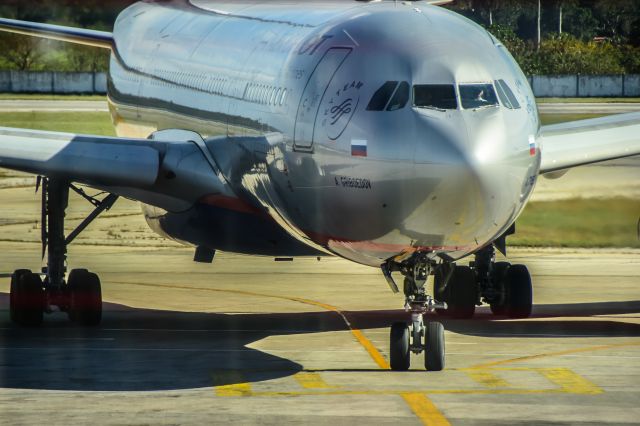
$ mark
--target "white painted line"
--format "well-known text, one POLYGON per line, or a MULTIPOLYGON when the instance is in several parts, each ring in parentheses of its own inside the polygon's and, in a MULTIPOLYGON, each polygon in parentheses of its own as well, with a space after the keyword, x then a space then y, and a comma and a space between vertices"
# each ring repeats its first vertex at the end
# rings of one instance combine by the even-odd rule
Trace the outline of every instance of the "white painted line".
MULTIPOLYGON (((599 358, 610 359, 614 358, 627 359, 640 359, 640 356, 630 356, 608 355, 569 355, 571 354, 563 355, 556 355, 552 355, 557 358, 563 358, 561 357, 572 358, 599 358)), ((496 357, 500 356, 511 357, 525 357, 530 356, 530 354, 522 353, 517 354, 515 353, 487 353, 483 352, 482 355, 485 356, 496 357)), ((476 352, 447 352, 446 355, 472 356, 476 356, 479 354, 476 352)), ((496 365, 495 369, 496 368, 501 368, 501 365, 496 365)), ((493 368, 492 366, 487 368, 493 368)))
MULTIPOLYGON (((194 352, 223 353, 252 352, 257 351, 262 352, 267 349, 254 349, 250 348, 240 349, 230 349, 176 348, 87 348, 85 347, 81 348, 59 347, 43 346, 41 347, 0 347, 0 350, 5 351, 13 350, 18 351, 63 351, 72 354, 69 350, 78 349, 80 351, 103 352, 194 352)), ((313 350, 312 353, 362 353, 362 350, 339 350, 313 350)), ((273 350, 269 349, 267 353, 309 353, 309 349, 303 350, 273 350)))
MULTIPOLYGON (((197 329, 167 329, 145 328, 108 328, 95 329, 95 332, 158 332, 169 333, 173 332, 182 333, 241 333, 245 332, 250 333, 279 333, 283 334, 287 333, 296 334, 303 334, 329 332, 349 332, 349 329, 337 330, 299 329, 221 329, 217 330, 197 329)), ((21 329, 5 327, 7 328, 0 328, 0 331, 20 330, 21 329)))

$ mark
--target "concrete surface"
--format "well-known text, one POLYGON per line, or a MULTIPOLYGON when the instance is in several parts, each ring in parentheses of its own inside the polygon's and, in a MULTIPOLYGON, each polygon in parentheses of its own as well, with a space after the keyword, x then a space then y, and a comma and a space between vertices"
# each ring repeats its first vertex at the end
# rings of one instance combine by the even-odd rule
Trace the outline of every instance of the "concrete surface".
POLYGON ((528 78, 530 83, 536 97, 631 97, 640 95, 640 75, 634 74, 629 74, 625 75, 600 75, 596 76, 584 75, 537 75, 528 78))
MULTIPOLYGON (((48 315, 42 328, 23 329, 12 326, 8 317, 8 279, 0 277, 0 424, 278 424, 435 424, 439 425, 596 424, 638 424, 640 408, 640 250, 510 250, 510 261, 528 264, 533 274, 536 300, 533 319, 511 320, 493 317, 482 307, 473 320, 446 320, 447 368, 443 372, 425 373, 422 357, 414 356, 410 373, 388 372, 388 325, 406 317, 401 296, 391 294, 379 271, 337 259, 302 258, 289 263, 266 258, 219 253, 211 266, 192 263, 192 250, 158 238, 146 228, 136 203, 123 200, 82 234, 70 249, 69 268, 87 267, 101 275, 106 308, 102 326, 88 330, 71 325, 63 313, 48 315)), ((33 193, 33 179, 5 172, 0 183, 0 273, 40 266, 38 196, 33 193)), ((68 214, 69 230, 90 211, 90 205, 74 196, 68 214)))
POLYGON ((90 73, 86 72, 82 73, 53 73, 53 89, 55 93, 65 94, 74 93, 94 93, 95 77, 95 73, 90 73))
MULTIPOLYGON (((193 251, 157 237, 147 229, 137 204, 123 199, 82 234, 70 249, 69 268, 84 267, 101 274, 106 309, 102 326, 88 330, 71 325, 63 313, 48 315, 42 328, 23 329, 13 326, 8 319, 8 279, 1 276, 17 268, 40 268, 39 196, 33 193, 34 178, 0 169, 0 424, 52 424, 363 424, 506 425, 531 424, 639 424, 640 407, 640 250, 605 250, 509 249, 510 262, 528 264, 534 277, 535 304, 533 317, 522 321, 492 317, 486 308, 479 308, 474 320, 446 320, 447 369, 437 373, 424 372, 422 357, 412 356, 412 371, 401 373, 388 372, 388 325, 406 319, 400 295, 392 295, 378 271, 332 258, 307 258, 275 263, 273 259, 218 253, 212 266, 192 263, 193 251)), ((540 180, 534 196, 543 199, 612 195, 611 188, 618 188, 621 196, 639 196, 637 158, 602 166, 579 168, 557 181, 540 180)), ((89 213, 91 206, 74 195, 68 212, 67 233, 89 213)))
MULTIPOLYGON (((71 255, 72 266, 86 266, 102 275, 106 310, 102 326, 91 330, 72 326, 61 312, 48 317, 42 329, 17 329, 8 322, 8 281, 0 279, 0 424, 84 424, 96 419, 103 424, 193 424, 197 423, 278 424, 575 424, 637 424, 640 414, 640 301, 637 285, 640 274, 639 251, 588 252, 582 251, 513 251, 511 261, 528 263, 535 277, 536 304, 533 319, 514 321, 491 317, 485 307, 470 321, 445 321, 447 345, 447 369, 439 373, 425 373, 422 357, 413 356, 411 372, 397 374, 386 370, 388 357, 388 324, 405 317, 401 297, 392 295, 378 272, 334 259, 297 259, 292 263, 275 263, 270 259, 221 254, 212 266, 191 264, 190 251, 183 249, 76 246, 71 255), (348 328, 338 309, 352 325, 348 328)), ((2 242, 2 270, 37 264, 38 245, 2 242)))
POLYGON ((106 74, 95 72, 44 72, 22 71, 0 71, 0 92, 11 93, 35 93, 60 94, 75 93, 98 94, 105 94, 107 90, 106 74))
POLYGON ((561 103, 542 103, 537 105, 541 114, 615 114, 635 112, 640 111, 640 103, 565 103, 559 102, 561 103))
MULTIPOLYGON (((619 197, 625 197, 640 200, 640 156, 610 161, 594 165, 575 168, 568 171, 565 175, 558 179, 539 178, 532 196, 531 201, 551 201, 576 198, 591 199, 603 199, 619 197)), ((638 214, 640 218, 640 201, 638 202, 638 214)))
POLYGON ((604 96, 615 97, 620 97, 624 96, 625 83, 623 75, 590 76, 586 75, 578 77, 578 92, 577 96, 604 97, 604 96))
POLYGON ((531 86, 536 96, 543 97, 577 97, 577 83, 578 75, 562 75, 560 76, 533 76, 531 79, 531 86))

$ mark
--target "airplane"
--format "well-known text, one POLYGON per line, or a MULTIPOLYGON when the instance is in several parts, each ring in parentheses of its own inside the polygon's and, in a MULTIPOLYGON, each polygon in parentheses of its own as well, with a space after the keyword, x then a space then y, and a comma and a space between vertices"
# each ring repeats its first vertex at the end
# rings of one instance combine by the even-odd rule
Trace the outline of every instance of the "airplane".
POLYGON ((640 154, 640 113, 541 127, 535 99, 527 79, 504 45, 484 28, 440 6, 448 1, 288 1, 144 0, 121 12, 111 33, 0 18, 1 30, 109 49, 108 103, 117 138, 0 127, 0 167, 36 174, 42 197, 42 243, 46 264, 41 273, 18 269, 11 275, 10 318, 21 326, 41 325, 44 313, 61 310, 81 326, 98 326, 102 316, 101 282, 96 274, 83 269, 66 270, 67 247, 100 213, 111 208, 120 196, 139 201, 150 228, 161 235, 194 247, 196 262, 212 262, 217 250, 274 257, 335 256, 379 269, 393 293, 403 292, 410 320, 390 326, 390 365, 393 370, 409 370, 411 353, 423 353, 426 371, 443 370, 445 362, 444 329, 439 321, 424 321, 424 314, 432 311, 455 318, 470 318, 479 304, 488 303, 493 313, 517 319, 530 316, 534 297, 528 267, 496 261, 496 249, 506 254, 506 238, 515 232, 514 224, 531 195, 539 176, 559 177, 572 167, 640 154), (95 209, 69 236, 63 231, 70 190, 94 204, 95 209), (87 187, 106 193, 102 198, 87 194, 87 187), (434 285, 430 295, 425 282, 432 274, 434 285), (456 263, 473 255, 469 267, 456 263))

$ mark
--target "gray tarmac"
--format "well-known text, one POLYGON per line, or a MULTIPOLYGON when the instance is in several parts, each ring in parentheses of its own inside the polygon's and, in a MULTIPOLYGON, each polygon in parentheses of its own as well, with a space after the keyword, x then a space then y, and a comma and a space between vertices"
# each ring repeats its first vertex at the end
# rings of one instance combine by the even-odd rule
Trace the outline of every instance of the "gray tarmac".
MULTIPOLYGON (((333 258, 303 258, 290 262, 275 262, 270 258, 218 253, 212 266, 192 263, 193 251, 154 235, 146 226, 137 203, 122 200, 87 229, 70 247, 69 268, 87 268, 101 275, 105 307, 102 326, 85 330, 70 323, 63 312, 47 315, 41 328, 18 328, 10 324, 8 310, 9 280, 1 275, 19 268, 40 268, 39 196, 33 193, 33 177, 0 170, 0 425, 78 424, 291 424, 566 425, 639 424, 640 412, 640 250, 509 249, 509 262, 528 264, 534 279, 535 304, 532 319, 517 320, 495 317, 483 306, 472 320, 446 320, 433 316, 428 319, 442 321, 446 327, 447 365, 443 372, 424 372, 422 357, 412 356, 412 371, 401 373, 388 371, 388 327, 392 322, 406 319, 401 296, 391 294, 379 271, 333 258)), ((600 178, 614 188, 623 176, 637 176, 637 158, 608 166, 577 169, 554 183, 566 199, 578 193, 588 196, 579 171, 603 173, 600 178)), ((81 221, 92 207, 74 196, 69 206, 68 230, 81 221)), ((552 198, 552 189, 538 185, 536 192, 552 198)), ((631 185, 621 196, 636 196, 637 186, 631 185)))
MULTIPOLYGON (((388 371, 388 325, 407 318, 400 296, 391 294, 378 271, 336 259, 298 259, 287 264, 267 258, 220 253, 212 265, 193 264, 190 249, 175 247, 77 246, 71 250, 71 267, 87 267, 101 275, 105 302, 104 320, 99 328, 83 329, 69 323, 64 312, 48 315, 42 328, 28 329, 14 327, 8 320, 8 279, 0 280, 0 424, 205 424, 433 424, 437 425, 592 424, 637 424, 640 417, 640 250, 511 250, 510 261, 526 263, 533 272, 536 304, 533 317, 522 321, 494 317, 483 307, 472 320, 442 320, 446 327, 447 367, 443 372, 425 373, 422 357, 412 356, 412 371, 401 373, 388 371)), ((39 266, 38 244, 1 242, 0 270, 39 266)))
POLYGON ((640 103, 560 103, 542 103, 538 105, 540 113, 545 114, 614 114, 634 112, 640 111, 640 103))

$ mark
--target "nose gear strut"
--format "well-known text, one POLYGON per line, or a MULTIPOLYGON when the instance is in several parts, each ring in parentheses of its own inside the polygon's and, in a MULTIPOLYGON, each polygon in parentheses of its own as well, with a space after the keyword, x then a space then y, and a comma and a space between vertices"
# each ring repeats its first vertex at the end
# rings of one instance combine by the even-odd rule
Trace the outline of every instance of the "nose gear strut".
POLYGON ((410 368, 410 353, 419 354, 425 351, 425 368, 429 371, 441 371, 444 367, 445 361, 444 328, 440 322, 424 322, 424 314, 439 310, 447 310, 447 303, 436 301, 432 296, 428 295, 425 287, 428 277, 436 266, 436 262, 428 257, 426 253, 416 253, 400 263, 391 261, 382 266, 383 273, 392 289, 399 290, 391 275, 391 271, 400 271, 404 276, 405 311, 411 313, 411 320, 410 324, 403 322, 394 323, 391 328, 390 337, 390 362, 392 370, 405 371, 410 368))

